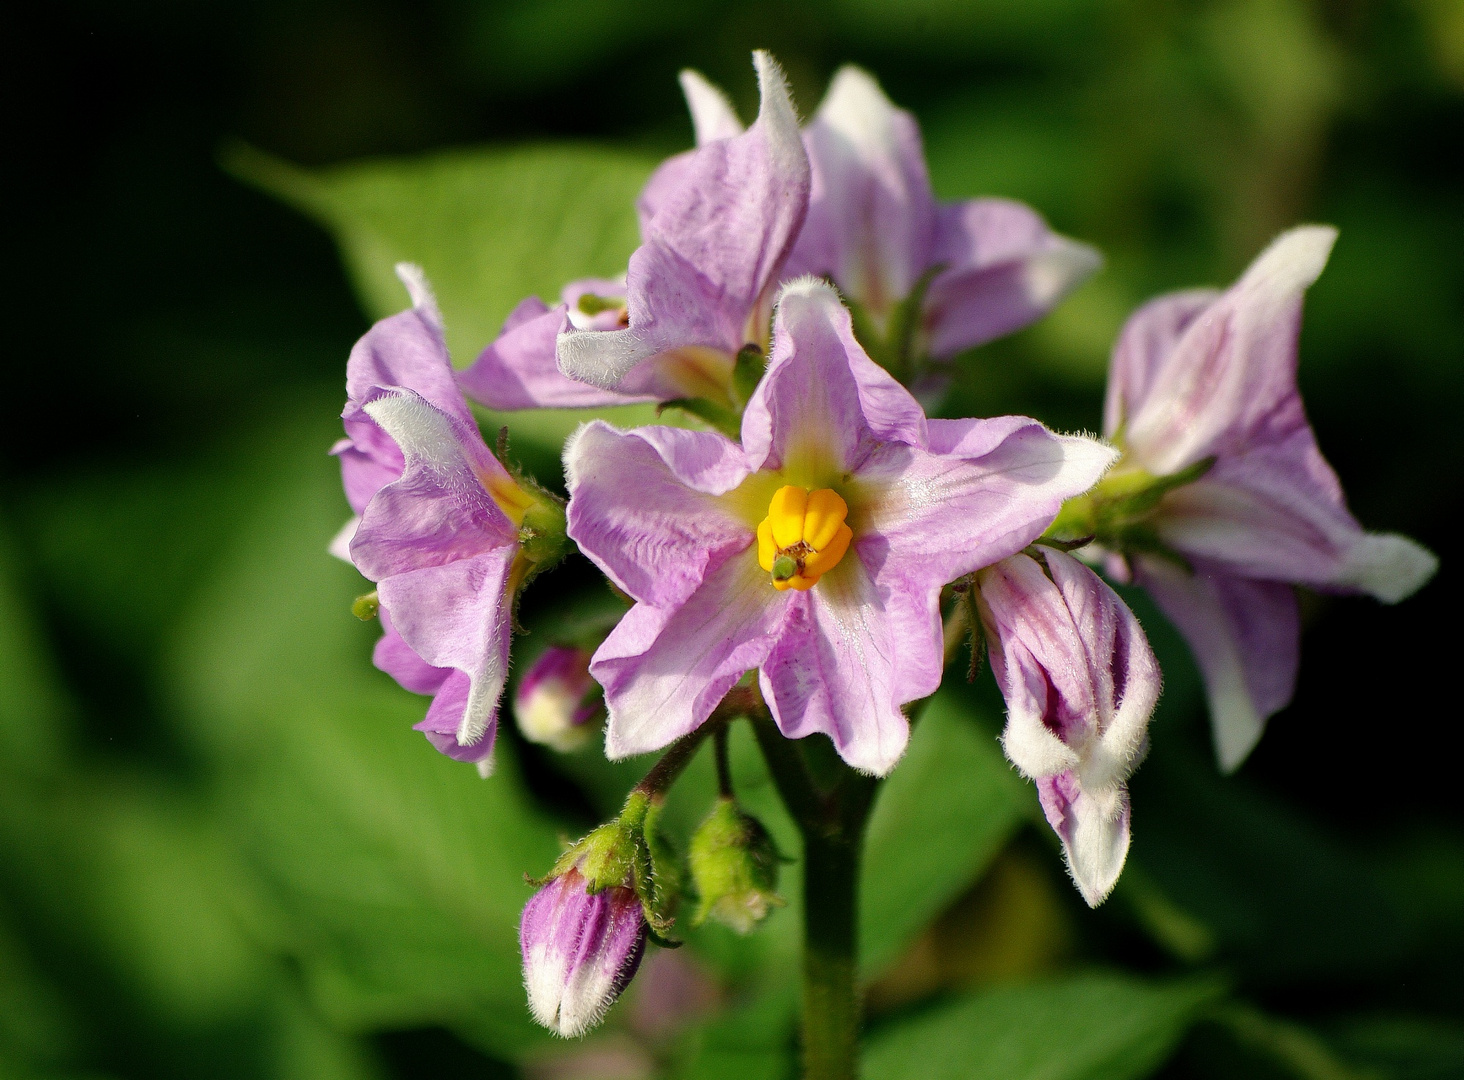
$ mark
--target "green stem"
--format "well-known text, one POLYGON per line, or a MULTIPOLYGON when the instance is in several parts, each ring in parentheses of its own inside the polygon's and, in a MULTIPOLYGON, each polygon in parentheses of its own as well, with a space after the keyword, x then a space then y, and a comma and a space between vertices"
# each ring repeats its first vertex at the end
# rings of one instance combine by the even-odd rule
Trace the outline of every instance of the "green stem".
POLYGON ((764 709, 753 714, 754 730, 777 789, 802 832, 804 844, 804 937, 802 1037, 805 1080, 854 1080, 858 1075, 858 1043, 861 1015, 858 979, 858 882, 864 833, 878 782, 845 766, 832 790, 819 791, 797 745, 782 736, 764 709))
POLYGON ((804 833, 804 929, 802 1033, 805 1080, 854 1080, 858 1074, 858 1043, 861 1014, 858 985, 857 896, 862 829, 855 835, 824 836, 804 833))

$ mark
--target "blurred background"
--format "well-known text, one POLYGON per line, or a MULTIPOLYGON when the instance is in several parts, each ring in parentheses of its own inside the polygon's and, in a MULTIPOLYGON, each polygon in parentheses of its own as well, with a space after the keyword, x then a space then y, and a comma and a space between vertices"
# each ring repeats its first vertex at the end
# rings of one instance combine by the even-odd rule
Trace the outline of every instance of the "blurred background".
MULTIPOLYGON (((1456 0, 834 0, 820 2, 359 0, 58 2, 7 16, 5 82, 6 422, 0 429, 0 1078, 790 1077, 797 872, 784 874, 792 906, 746 943, 708 929, 677 953, 657 954, 596 1040, 557 1045, 530 1025, 519 986, 516 913, 559 846, 613 807, 638 768, 550 754, 505 731, 493 780, 439 757, 410 728, 425 706, 368 666, 375 630, 350 618, 349 601, 367 586, 323 549, 348 513, 327 448, 338 434, 346 353, 372 319, 406 304, 385 273, 395 257, 420 260, 439 287, 458 363, 467 363, 518 298, 588 273, 618 273, 636 240, 630 201, 654 161, 691 143, 675 73, 697 66, 754 115, 750 48, 774 50, 806 115, 841 62, 862 63, 922 122, 937 193, 1018 197, 1107 254, 1108 267, 1038 327, 970 354, 948 408, 961 415, 1027 411, 1066 429, 1097 429, 1108 348, 1128 311, 1155 292, 1230 281, 1277 231, 1301 220, 1336 223, 1341 242, 1307 302, 1300 380, 1321 442, 1367 527, 1409 532, 1442 555, 1438 579, 1400 607, 1309 597, 1300 689, 1236 777, 1216 775, 1193 666, 1157 612, 1135 599, 1168 676, 1150 758, 1134 782, 1135 840, 1128 870, 1109 904, 1090 913, 1067 882, 1032 793, 999 760, 1000 706, 990 677, 943 691, 880 802, 864 882, 870 1078, 1464 1077, 1464 811, 1460 811, 1459 572, 1451 545, 1464 478, 1464 6, 1456 0)), ((522 657, 607 603, 586 563, 574 559, 531 589, 522 657)), ((514 420, 514 454, 547 483, 558 483, 555 439, 577 419, 538 414, 514 420)), ((797 854, 747 741, 737 738, 734 765, 746 799, 797 854)), ((671 817, 684 836, 711 798, 703 761, 679 788, 671 817)))

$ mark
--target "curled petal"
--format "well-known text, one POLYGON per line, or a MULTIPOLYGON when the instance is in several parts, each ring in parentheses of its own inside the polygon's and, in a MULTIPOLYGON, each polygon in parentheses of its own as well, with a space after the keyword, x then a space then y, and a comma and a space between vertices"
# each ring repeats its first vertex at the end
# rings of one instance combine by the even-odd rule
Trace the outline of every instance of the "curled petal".
POLYGON ((757 122, 743 135, 706 144, 674 171, 674 184, 657 183, 653 212, 643 220, 643 243, 630 260, 627 276, 629 327, 613 331, 566 331, 558 339, 558 362, 564 374, 602 388, 673 397, 690 396, 682 372, 641 372, 631 379, 631 372, 651 360, 653 369, 686 349, 710 350, 730 357, 749 339, 750 324, 772 288, 807 209, 808 165, 782 73, 766 52, 754 54, 763 102, 757 122))
POLYGON ((1300 624, 1295 592, 1288 584, 1246 579, 1202 564, 1192 573, 1168 561, 1151 557, 1138 557, 1132 560, 1135 578, 1185 638, 1203 677, 1217 756, 1222 770, 1230 773, 1244 761, 1259 740, 1268 718, 1289 703, 1294 691, 1299 661, 1300 624))
POLYGON ((1120 876, 1130 843, 1130 802, 1126 786, 1121 784, 1096 792, 1084 788, 1073 773, 1065 772, 1036 780, 1039 799, 1047 820, 1062 841, 1066 863, 1076 886, 1090 907, 1097 907, 1109 894, 1120 876))
POLYGON ((743 133, 744 127, 725 93, 694 69, 683 69, 678 77, 693 121, 696 145, 701 146, 716 140, 735 138, 743 133))
POLYGON ((555 348, 556 338, 568 321, 565 305, 549 308, 533 297, 523 300, 508 319, 499 337, 484 350, 473 364, 458 376, 463 391, 472 399, 492 409, 509 411, 536 408, 601 408, 651 399, 610 392, 570 378, 559 372, 555 348))
POLYGON ((1103 431, 1105 437, 1114 438, 1126 425, 1128 418, 1143 409, 1156 378, 1186 330, 1221 294, 1215 289, 1196 289, 1169 294, 1151 301, 1139 308, 1126 322, 1115 345, 1110 362, 1105 403, 1103 431))
POLYGON ((1042 317, 1103 264, 1097 250, 1052 232, 1040 216, 1024 205, 1004 200, 984 198, 942 207, 936 223, 936 239, 931 264, 946 267, 931 283, 924 302, 924 319, 930 355, 942 359, 1018 329, 1042 317))

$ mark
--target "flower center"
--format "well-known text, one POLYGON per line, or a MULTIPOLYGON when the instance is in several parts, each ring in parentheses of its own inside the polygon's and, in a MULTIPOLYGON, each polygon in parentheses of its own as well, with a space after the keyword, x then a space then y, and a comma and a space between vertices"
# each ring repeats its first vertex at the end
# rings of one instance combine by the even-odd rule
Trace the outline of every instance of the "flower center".
POLYGON ((826 488, 814 490, 788 485, 775 492, 770 502, 767 515, 757 529, 759 564, 771 573, 773 586, 781 591, 792 588, 802 591, 814 586, 821 576, 834 568, 844 556, 852 539, 852 529, 845 523, 849 508, 844 499, 834 491, 826 488))

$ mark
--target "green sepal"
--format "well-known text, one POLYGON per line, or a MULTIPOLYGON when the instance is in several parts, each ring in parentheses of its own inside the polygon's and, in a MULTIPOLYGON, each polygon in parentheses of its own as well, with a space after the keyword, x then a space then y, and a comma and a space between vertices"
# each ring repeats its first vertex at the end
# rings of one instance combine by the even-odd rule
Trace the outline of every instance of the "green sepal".
POLYGON ((734 440, 740 438, 741 419, 740 414, 734 410, 705 398, 681 398, 664 402, 657 406, 657 415, 669 408, 676 408, 700 419, 734 440))
POLYGON ((744 408, 759 384, 766 370, 767 359, 761 348, 753 343, 742 347, 735 358, 732 376, 732 388, 737 401, 744 408))
POLYGON ((1213 467, 1216 458, 1209 457, 1173 474, 1156 476, 1143 470, 1120 468, 1110 473, 1088 492, 1065 502, 1055 520, 1037 542, 1063 550, 1070 550, 1094 540, 1109 550, 1121 553, 1152 552, 1185 564, 1182 556, 1163 545, 1148 519, 1167 493, 1197 481, 1213 467))
POLYGON ((367 622, 377 617, 380 605, 377 589, 368 593, 357 597, 351 605, 351 611, 354 616, 363 622, 367 622))
POLYGON ((588 316, 593 316, 608 311, 626 308, 626 302, 625 298, 609 297, 604 297, 588 292, 581 295, 578 300, 576 306, 579 311, 588 316))
POLYGON ((946 268, 945 264, 938 264, 927 269, 915 283, 910 292, 890 309, 882 332, 861 304, 846 295, 843 299, 850 313, 855 337, 871 358, 907 387, 920 373, 924 361, 921 334, 923 327, 923 302, 933 279, 946 268))
POLYGON ((692 836, 689 857, 692 879, 700 900, 691 922, 697 927, 710 918, 719 921, 741 934, 747 934, 775 908, 787 903, 776 891, 781 857, 772 839, 760 821, 741 810, 733 797, 720 797, 692 836))

